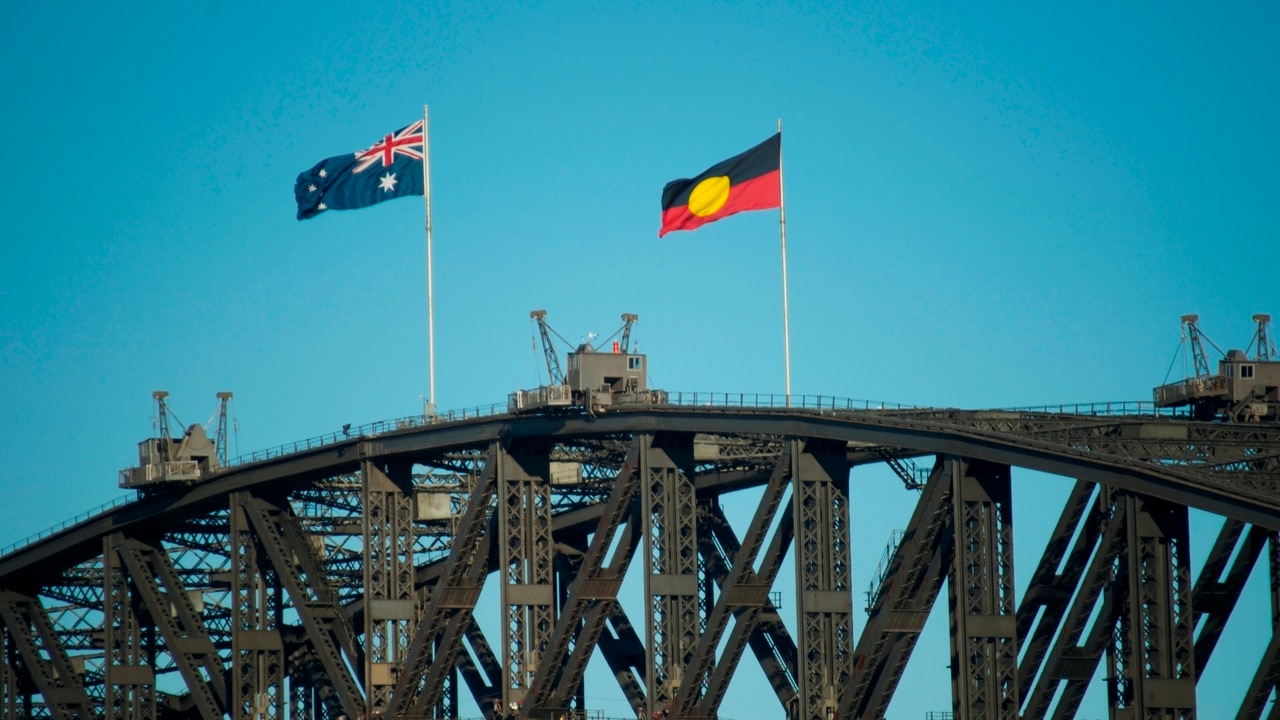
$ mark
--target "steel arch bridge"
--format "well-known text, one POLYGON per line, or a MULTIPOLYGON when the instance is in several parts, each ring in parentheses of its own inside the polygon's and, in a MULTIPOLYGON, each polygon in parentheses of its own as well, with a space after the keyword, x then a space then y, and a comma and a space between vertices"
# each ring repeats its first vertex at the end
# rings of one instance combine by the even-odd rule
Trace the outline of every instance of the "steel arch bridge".
POLYGON ((1237 717, 1260 718, 1280 681, 1280 425, 1204 423, 1095 406, 1075 412, 860 408, 825 400, 779 408, 747 398, 704 395, 695 403, 623 407, 603 414, 493 415, 394 421, 253 458, 198 482, 140 496, 0 556, 0 718, 455 718, 465 692, 489 718, 567 718, 585 710, 584 677, 591 657, 601 657, 639 718, 715 718, 738 664, 758 661, 779 703, 761 715, 812 720, 883 717, 925 622, 946 584, 954 713, 961 718, 1071 718, 1102 668, 1114 718, 1193 718, 1197 684, 1254 568, 1266 553, 1272 615, 1248 620, 1267 641, 1237 717), (874 584, 855 635, 849 483, 851 467, 884 462, 919 500, 874 584), (1071 488, 1023 598, 1014 593, 1011 467, 1058 475, 1071 488), (1198 573, 1190 564, 1189 507, 1226 518, 1198 573), (741 537, 727 518, 719 499, 749 488, 758 501, 741 537), (627 572, 643 577, 642 617, 630 617, 618 597, 627 572), (783 621, 773 591, 781 586, 795 597, 793 633, 783 621), (474 612, 484 588, 498 596, 500 619, 474 612), (778 577, 788 555, 795 577, 778 577))

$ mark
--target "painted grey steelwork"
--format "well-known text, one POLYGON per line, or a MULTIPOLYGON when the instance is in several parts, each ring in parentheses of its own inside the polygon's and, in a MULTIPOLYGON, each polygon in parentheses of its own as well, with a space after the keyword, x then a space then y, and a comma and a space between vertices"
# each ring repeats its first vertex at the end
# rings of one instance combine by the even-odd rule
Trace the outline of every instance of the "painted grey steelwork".
POLYGON ((1210 374, 1208 358, 1203 348, 1203 342, 1212 342, 1204 338, 1197 325, 1199 315, 1189 314, 1182 317, 1184 340, 1190 347, 1194 374, 1185 380, 1156 387, 1153 392, 1156 405, 1163 408, 1189 407, 1198 419, 1225 418, 1234 421, 1280 420, 1280 358, 1271 339, 1269 314, 1254 314, 1257 329, 1248 349, 1255 349, 1254 357, 1248 357, 1248 350, 1230 349, 1218 362, 1218 373, 1210 374))
POLYGON ((1200 422, 1158 414, 1086 414, 917 408, 867 409, 795 398, 797 407, 753 406, 742 396, 669 396, 669 404, 618 404, 596 414, 504 414, 387 424, 229 467, 214 466, 197 480, 167 483, 0 556, 0 718, 455 718, 467 692, 488 718, 566 718, 586 710, 585 671, 598 650, 638 718, 717 717, 735 669, 749 653, 760 664, 778 702, 772 716, 817 720, 884 717, 931 607, 948 587, 954 712, 962 718, 1072 718, 1098 669, 1106 667, 1114 717, 1195 717, 1197 684, 1249 576, 1267 550, 1273 601, 1271 618, 1256 618, 1257 633, 1272 632, 1238 717, 1260 717, 1280 680, 1280 424, 1200 422), (882 461, 919 497, 914 514, 877 574, 861 635, 854 634, 849 470, 882 461), (1024 598, 1014 596, 1012 470, 1014 466, 1051 472, 1074 484, 1024 598), (1191 572, 1187 508, 1206 510, 1227 518, 1198 576, 1191 572), (739 537, 720 506, 720 497, 748 488, 764 488, 745 534, 739 537), (644 577, 642 617, 629 615, 618 593, 631 565, 644 577), (793 637, 770 591, 781 586, 795 598, 793 637), (496 582, 497 612, 477 606, 482 590, 496 582), (794 579, 777 579, 786 557, 794 559, 794 579), (931 473, 914 466, 932 457, 931 473))
POLYGON ((647 390, 647 356, 630 352, 630 332, 638 316, 628 313, 621 315, 624 325, 612 337, 619 337, 606 353, 601 350, 612 338, 597 347, 586 341, 566 354, 568 373, 562 373, 551 335, 555 334, 546 321, 546 310, 534 310, 529 314, 538 326, 547 366, 548 384, 532 390, 517 390, 509 395, 508 411, 520 413, 559 408, 575 407, 592 413, 601 411, 616 403, 666 403, 664 392, 647 390))

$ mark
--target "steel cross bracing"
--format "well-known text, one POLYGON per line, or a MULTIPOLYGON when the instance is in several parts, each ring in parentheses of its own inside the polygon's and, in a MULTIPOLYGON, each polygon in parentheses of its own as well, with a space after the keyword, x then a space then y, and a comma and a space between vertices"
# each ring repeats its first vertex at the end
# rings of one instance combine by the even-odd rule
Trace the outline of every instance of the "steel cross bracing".
POLYGON ((1113 717, 1195 717, 1198 685, 1230 620, 1252 627, 1262 646, 1237 717, 1261 718, 1280 683, 1280 433, 1275 425, 1188 422, 1174 418, 920 409, 865 412, 760 408, 648 407, 589 416, 496 416, 356 438, 246 466, 117 507, 0 558, 0 718, 440 718, 462 716, 554 718, 588 710, 587 667, 600 656, 635 714, 653 718, 717 717, 741 661, 759 663, 778 700, 771 717, 878 718, 886 714, 927 617, 947 586, 954 712, 963 717, 1070 718, 1098 673, 1109 675, 1113 717), (880 477, 911 488, 917 504, 875 587, 865 623, 854 623, 851 468, 888 462, 880 477), (1062 475, 1071 492, 1020 598, 1013 593, 1013 467, 1062 475), (1225 518, 1213 545, 1192 552, 1187 520, 1189 507, 1225 518), (1271 617, 1242 616, 1246 580, 1261 573, 1269 579, 1271 617), (747 489, 757 501, 751 517, 729 517, 720 499, 747 489), (627 575, 644 577, 638 606, 619 593, 627 575), (770 599, 774 591, 795 599, 786 614, 770 599), (486 585, 498 600, 496 609, 477 604, 486 585), (911 459, 933 462, 926 481, 911 459), (795 577, 779 574, 789 557, 795 577))

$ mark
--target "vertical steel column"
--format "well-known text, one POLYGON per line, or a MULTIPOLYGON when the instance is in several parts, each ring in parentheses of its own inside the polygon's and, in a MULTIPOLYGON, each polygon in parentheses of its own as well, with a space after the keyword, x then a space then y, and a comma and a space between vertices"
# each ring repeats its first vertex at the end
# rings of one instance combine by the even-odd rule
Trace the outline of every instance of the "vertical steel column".
POLYGON ((417 612, 414 589, 414 493, 410 464, 400 464, 389 467, 386 473, 372 461, 363 460, 361 466, 364 546, 364 583, 368 610, 364 616, 364 639, 365 643, 364 674, 368 718, 385 714, 396 679, 396 671, 404 661, 413 632, 417 612))
POLYGON ((19 687, 16 668, 16 652, 5 623, 0 622, 0 720, 17 720, 21 717, 19 701, 19 687))
POLYGON ((260 561, 257 540, 243 506, 249 499, 248 493, 235 493, 230 496, 230 531, 231 595, 232 599, 231 710, 235 717, 263 720, 280 720, 284 717, 285 695, 284 648, 280 634, 283 606, 279 580, 260 561))
MULTIPOLYGON (((1271 604, 1272 636, 1271 646, 1275 648, 1269 655, 1271 662, 1267 678, 1277 696, 1276 700, 1280 700, 1280 532, 1269 531, 1267 548, 1269 563, 1269 583, 1271 604)), ((1271 710, 1271 718, 1275 718, 1280 712, 1277 707, 1277 702, 1273 702, 1271 710)))
MULTIPOLYGON (((289 707, 289 720, 310 720, 312 716, 312 708, 318 706, 318 704, 313 705, 312 701, 314 692, 310 685, 305 679, 305 674, 297 668, 290 674, 289 689, 290 702, 289 707)), ((295 661, 300 658, 290 658, 295 661)))
POLYGON ((441 682, 440 697, 435 707, 436 718, 446 719, 459 718, 458 710, 459 694, 459 673, 456 667, 456 663, 451 663, 452 667, 444 673, 441 682))
POLYGON ((103 713, 107 719, 154 720, 157 715, 155 692, 155 676, 151 661, 143 644, 142 628, 134 608, 127 572, 115 550, 124 538, 117 532, 103 538, 103 570, 104 692, 103 713))
POLYGON ((501 448, 498 459, 498 499, 499 567, 503 624, 504 676, 501 688, 504 707, 522 706, 543 653, 555 628, 549 446, 544 443, 532 444, 516 442, 501 448))
POLYGON ((1017 651, 1010 467, 982 461, 948 458, 952 484, 952 526, 954 534, 954 556, 948 583, 951 635, 951 671, 954 713, 969 720, 1019 718, 1019 690, 1017 680, 1017 651))
POLYGON ((833 720, 842 694, 850 686, 853 670, 853 644, 848 485, 849 469, 845 444, 808 440, 790 440, 791 470, 795 535, 795 558, 798 641, 798 700, 794 720, 833 720))
POLYGON ((696 498, 692 475, 692 434, 663 434, 642 437, 639 463, 640 467, 645 538, 645 593, 648 609, 646 620, 646 657, 649 712, 655 717, 670 716, 675 710, 676 696, 685 669, 692 657, 699 635, 696 498))
POLYGON ((1115 607, 1118 616, 1108 657, 1114 687, 1112 718, 1119 720, 1159 718, 1164 719, 1193 720, 1196 714, 1195 677, 1187 507, 1127 494, 1123 498, 1126 539, 1124 562, 1127 568, 1127 582, 1122 589, 1126 598, 1115 607))

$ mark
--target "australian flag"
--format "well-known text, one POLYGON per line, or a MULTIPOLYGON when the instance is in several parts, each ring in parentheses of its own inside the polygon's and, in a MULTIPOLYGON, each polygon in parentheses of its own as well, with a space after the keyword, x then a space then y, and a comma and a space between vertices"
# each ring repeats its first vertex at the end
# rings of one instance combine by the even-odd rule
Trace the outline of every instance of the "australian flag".
POLYGON ((420 121, 388 135, 366 150, 328 158, 298 176, 295 186, 297 205, 297 218, 301 220, 313 217, 326 210, 341 210, 362 208, 390 199, 424 193, 424 121, 420 121))

